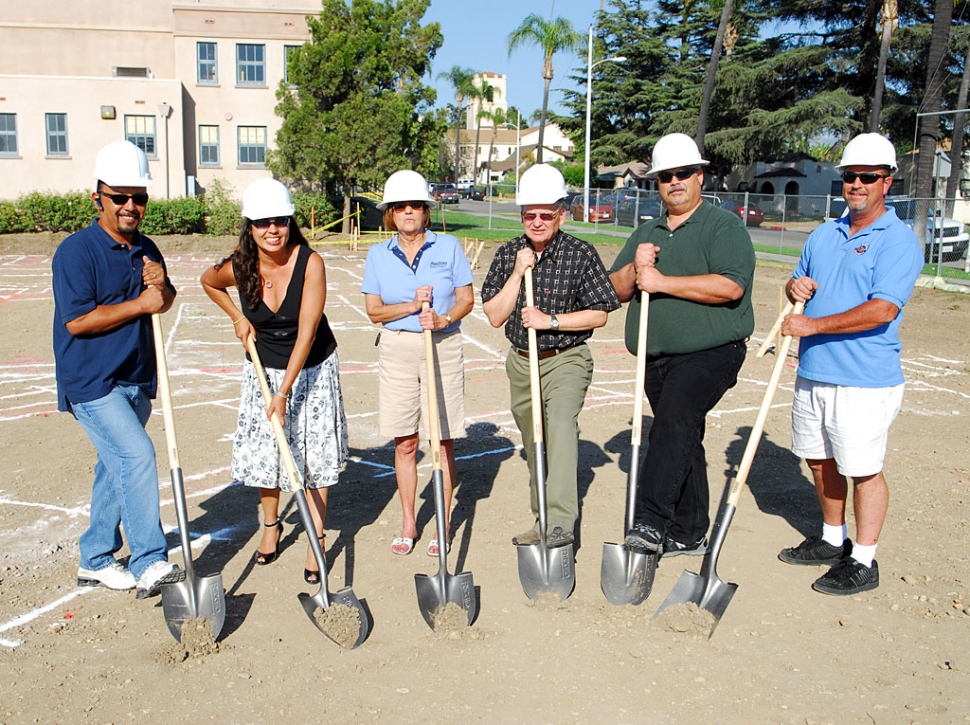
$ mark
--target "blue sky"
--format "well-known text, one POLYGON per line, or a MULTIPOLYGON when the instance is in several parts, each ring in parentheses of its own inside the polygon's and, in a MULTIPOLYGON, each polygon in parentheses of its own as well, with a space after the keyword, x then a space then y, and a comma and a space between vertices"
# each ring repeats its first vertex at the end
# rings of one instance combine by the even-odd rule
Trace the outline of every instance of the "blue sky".
MULTIPOLYGON (((454 102, 454 91, 448 82, 437 78, 456 64, 477 71, 489 71, 507 75, 509 105, 517 106, 526 117, 541 106, 543 86, 541 74, 543 55, 535 46, 519 47, 509 58, 507 37, 531 12, 548 17, 553 7, 553 0, 492 0, 481 3, 471 3, 460 0, 432 0, 423 22, 439 22, 445 41, 433 61, 431 77, 426 81, 438 90, 437 107, 454 102)), ((600 0, 555 0, 554 14, 570 20, 578 32, 585 37, 596 13, 600 8, 600 0)), ((555 75, 553 79, 549 102, 550 108, 561 111, 562 94, 555 89, 565 87, 576 88, 568 78, 577 67, 585 67, 587 58, 568 53, 557 53, 553 60, 555 75)))

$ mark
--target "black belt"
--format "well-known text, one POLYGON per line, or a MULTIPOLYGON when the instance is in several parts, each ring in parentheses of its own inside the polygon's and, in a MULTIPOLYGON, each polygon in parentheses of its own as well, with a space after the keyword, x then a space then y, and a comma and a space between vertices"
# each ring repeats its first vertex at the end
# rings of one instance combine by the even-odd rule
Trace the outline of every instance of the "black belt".
MULTIPOLYGON (((537 356, 539 360, 547 359, 573 349, 580 345, 574 345, 566 348, 559 348, 541 351, 539 352, 537 356)), ((530 356, 528 350, 513 348, 518 355, 528 359, 530 356)))

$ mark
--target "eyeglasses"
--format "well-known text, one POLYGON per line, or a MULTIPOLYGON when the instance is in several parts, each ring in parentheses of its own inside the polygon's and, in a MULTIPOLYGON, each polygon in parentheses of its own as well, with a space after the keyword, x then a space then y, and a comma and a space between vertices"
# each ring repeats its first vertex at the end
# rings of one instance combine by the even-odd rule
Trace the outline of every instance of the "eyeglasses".
POLYGON ((100 198, 109 198, 115 204, 119 206, 125 206, 129 200, 132 200, 136 206, 142 206, 146 205, 149 199, 149 194, 143 192, 130 195, 119 193, 114 193, 98 192, 100 198))
POLYGON ((855 182, 857 178, 865 185, 871 185, 875 183, 879 180, 887 178, 890 175, 873 173, 859 173, 846 171, 841 174, 842 181, 847 184, 851 184, 855 182))
POLYGON ((521 214, 522 221, 526 223, 532 223, 538 218, 545 222, 552 222, 559 214, 552 212, 542 212, 538 213, 534 212, 526 212, 521 214))
POLYGON ((289 227, 290 219, 289 217, 283 217, 281 218, 265 218, 253 220, 251 222, 253 226, 259 229, 266 229, 273 225, 279 228, 289 227))
POLYGON ((422 211, 426 208, 426 202, 407 201, 405 202, 398 202, 391 204, 391 208, 396 212, 403 211, 409 207, 413 210, 422 211))
POLYGON ((678 180, 685 180, 697 173, 698 168, 686 168, 675 171, 664 171, 658 172, 657 178, 663 184, 671 183, 675 176, 678 180))

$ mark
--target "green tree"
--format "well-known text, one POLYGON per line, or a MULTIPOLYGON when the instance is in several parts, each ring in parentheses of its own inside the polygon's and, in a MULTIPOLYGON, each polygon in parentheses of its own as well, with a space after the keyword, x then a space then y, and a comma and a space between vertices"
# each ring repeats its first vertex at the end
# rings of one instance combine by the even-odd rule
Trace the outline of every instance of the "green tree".
POLYGON ((542 163, 543 154, 544 132, 548 109, 548 99, 551 82, 554 76, 554 70, 552 62, 554 54, 561 51, 581 52, 583 45, 583 39, 575 30, 568 20, 558 17, 547 20, 536 14, 530 14, 508 37, 509 56, 521 45, 535 45, 540 47, 544 54, 544 62, 542 70, 544 85, 537 150, 536 163, 542 163))
POLYGON ((474 71, 469 68, 462 68, 456 65, 446 72, 439 74, 439 78, 448 80, 455 89, 457 106, 455 113, 455 144, 454 167, 454 180, 456 184, 460 174, 460 137, 462 110, 465 99, 474 94, 477 90, 473 83, 474 71))
POLYGON ((350 213, 350 198, 355 188, 377 188, 393 172, 402 168, 415 168, 426 173, 436 165, 435 157, 440 140, 441 125, 431 109, 436 92, 421 82, 443 40, 438 23, 420 25, 430 0, 353 0, 349 6, 344 0, 324 0, 320 17, 307 19, 311 39, 292 54, 289 69, 289 83, 280 83, 276 112, 284 120, 266 165, 278 176, 303 186, 338 191, 343 197, 344 217, 350 213))

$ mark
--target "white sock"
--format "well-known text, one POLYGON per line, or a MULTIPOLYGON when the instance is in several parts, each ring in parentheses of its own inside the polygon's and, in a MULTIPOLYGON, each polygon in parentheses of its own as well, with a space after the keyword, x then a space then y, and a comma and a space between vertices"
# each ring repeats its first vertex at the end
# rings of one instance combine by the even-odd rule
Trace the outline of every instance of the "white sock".
POLYGON ((878 544, 869 545, 865 546, 854 543, 853 547, 851 557, 860 563, 871 568, 875 555, 876 549, 878 544))
POLYGON ((847 536, 847 526, 844 524, 837 526, 828 524, 823 522, 822 533, 822 540, 834 546, 842 546, 847 536))

